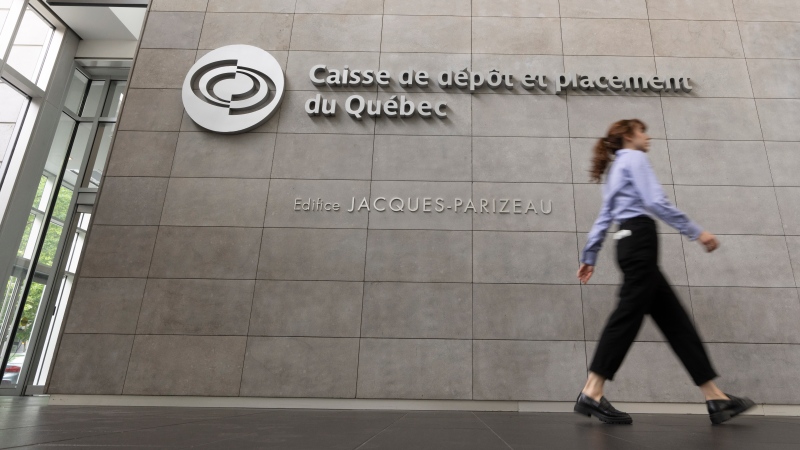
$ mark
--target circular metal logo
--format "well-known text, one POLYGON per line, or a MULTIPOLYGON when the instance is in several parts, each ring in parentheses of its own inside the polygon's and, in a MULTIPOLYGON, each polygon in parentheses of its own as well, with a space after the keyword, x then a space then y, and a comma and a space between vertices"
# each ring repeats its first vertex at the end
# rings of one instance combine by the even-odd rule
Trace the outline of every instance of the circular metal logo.
POLYGON ((214 132, 232 134, 252 130, 267 121, 277 110, 283 98, 285 84, 283 72, 279 63, 271 54, 259 48, 247 45, 231 45, 214 50, 197 61, 186 76, 182 91, 182 99, 187 114, 201 127, 214 132))

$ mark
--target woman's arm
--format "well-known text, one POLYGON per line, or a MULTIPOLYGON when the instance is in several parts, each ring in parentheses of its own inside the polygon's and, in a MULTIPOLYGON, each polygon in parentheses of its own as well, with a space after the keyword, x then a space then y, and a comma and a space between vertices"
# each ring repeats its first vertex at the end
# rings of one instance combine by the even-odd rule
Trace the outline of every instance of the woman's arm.
POLYGON ((685 214, 670 203, 657 179, 646 154, 642 152, 631 152, 632 161, 630 166, 632 181, 634 186, 640 195, 646 209, 690 239, 695 240, 701 235, 702 229, 685 214))

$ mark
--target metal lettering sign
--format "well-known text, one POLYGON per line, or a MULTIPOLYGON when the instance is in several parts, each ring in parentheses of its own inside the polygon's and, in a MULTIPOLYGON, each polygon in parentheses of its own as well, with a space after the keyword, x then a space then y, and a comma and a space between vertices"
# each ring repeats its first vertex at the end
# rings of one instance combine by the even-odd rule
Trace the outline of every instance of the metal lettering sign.
POLYGON ((214 132, 230 134, 246 132, 263 124, 277 111, 284 96, 285 84, 283 71, 277 60, 267 52, 259 48, 246 45, 230 45, 210 52, 195 63, 185 78, 182 93, 183 104, 188 115, 201 127, 214 132))
MULTIPOLYGON (((501 72, 494 68, 486 74, 478 71, 465 70, 446 70, 439 73, 435 81, 444 92, 457 91, 475 93, 484 87, 496 91, 500 86, 511 92, 518 85, 528 91, 536 90, 545 93, 563 94, 570 90, 625 93, 630 91, 671 92, 691 93, 693 87, 688 76, 646 76, 642 75, 624 76, 615 75, 592 77, 586 75, 565 73, 556 75, 551 82, 546 75, 528 73, 515 78, 514 74, 501 72)), ((393 95, 387 99, 368 99, 361 95, 353 94, 344 101, 344 108, 348 115, 357 120, 362 120, 364 116, 396 118, 408 118, 416 115, 425 119, 436 117, 444 120, 447 116, 447 102, 440 100, 434 102, 408 98, 404 95, 393 95)), ((312 67, 308 75, 311 82, 314 86, 343 87, 372 86, 389 87, 392 81, 392 74, 387 70, 380 70, 352 68, 346 65, 340 70, 319 64, 312 67)), ((318 93, 314 98, 308 99, 305 105, 305 111, 310 116, 336 116, 337 104, 335 99, 328 99, 318 93)), ((432 76, 425 70, 408 69, 400 73, 398 81, 402 88, 419 87, 425 90, 434 82, 432 76)))
POLYGON ((320 198, 295 198, 293 210, 299 212, 332 212, 345 211, 349 213, 370 212, 384 212, 388 210, 395 212, 406 212, 441 213, 445 212, 481 214, 485 213, 496 214, 536 214, 551 215, 553 207, 551 199, 546 204, 543 199, 538 202, 531 199, 488 199, 484 198, 476 199, 469 198, 465 200, 461 198, 447 199, 439 197, 379 197, 373 199, 371 204, 368 197, 351 197, 349 209, 342 209, 342 205, 338 202, 320 198))
MULTIPOLYGON (((182 95, 186 112, 198 125, 208 130, 223 133, 239 133, 251 130, 266 122, 278 109, 284 94, 285 82, 282 68, 275 58, 264 50, 249 45, 232 45, 217 49, 204 56, 192 67, 184 82, 182 95), (272 96, 270 83, 274 86, 272 96)), ((518 86, 528 91, 534 90, 559 95, 571 90, 623 93, 633 91, 692 93, 691 78, 686 76, 629 76, 607 75, 594 77, 578 74, 562 73, 550 79, 541 73, 513 74, 494 69, 485 74, 465 68, 461 70, 445 70, 434 77, 425 70, 407 69, 398 76, 399 85, 404 88, 415 87, 427 88, 434 82, 446 92, 463 91, 474 93, 482 88, 513 90, 518 86)), ((368 117, 408 118, 414 117, 447 119, 447 102, 440 99, 433 101, 413 99, 404 95, 392 95, 387 99, 370 99, 356 93, 345 100, 343 109, 356 121, 368 117)), ((387 88, 393 79, 390 71, 344 67, 341 71, 319 63, 312 67, 307 75, 314 86, 345 87, 378 85, 387 88)), ((310 116, 337 116, 337 104, 335 99, 328 99, 319 93, 305 102, 305 112, 310 116)))

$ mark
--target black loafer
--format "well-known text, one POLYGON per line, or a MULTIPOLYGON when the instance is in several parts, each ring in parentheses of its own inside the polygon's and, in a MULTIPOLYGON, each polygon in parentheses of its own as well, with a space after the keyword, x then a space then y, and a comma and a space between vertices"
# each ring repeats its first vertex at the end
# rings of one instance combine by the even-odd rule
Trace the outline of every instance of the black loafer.
POLYGON ((632 419, 630 415, 615 409, 607 399, 603 396, 598 402, 587 396, 582 392, 577 399, 574 407, 574 411, 579 414, 585 415, 590 417, 594 416, 604 423, 613 424, 632 424, 632 419))
POLYGON ((755 406, 755 404, 750 398, 741 398, 728 394, 726 394, 731 400, 710 400, 706 401, 707 407, 709 413, 710 419, 713 424, 719 424, 723 423, 755 406))

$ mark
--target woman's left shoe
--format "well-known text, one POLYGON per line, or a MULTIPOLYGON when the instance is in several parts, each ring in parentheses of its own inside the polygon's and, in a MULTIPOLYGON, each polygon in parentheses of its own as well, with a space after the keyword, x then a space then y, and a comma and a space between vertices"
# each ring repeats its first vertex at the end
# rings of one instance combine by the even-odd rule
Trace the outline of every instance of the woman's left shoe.
POLYGON ((608 424, 631 424, 632 420, 631 416, 624 412, 620 411, 613 407, 609 401, 603 396, 599 402, 589 397, 582 392, 577 399, 574 407, 574 411, 579 414, 589 416, 595 416, 601 421, 608 424))
POLYGON ((740 398, 729 394, 725 394, 731 400, 710 400, 706 401, 707 407, 709 413, 710 419, 713 424, 719 424, 723 423, 755 406, 755 402, 748 398, 740 398))

